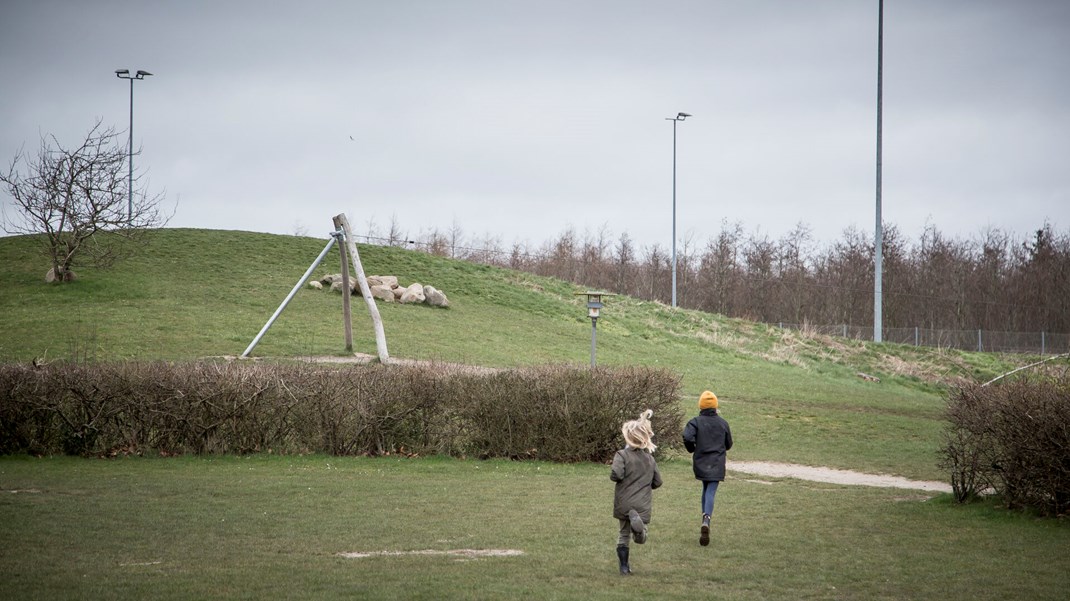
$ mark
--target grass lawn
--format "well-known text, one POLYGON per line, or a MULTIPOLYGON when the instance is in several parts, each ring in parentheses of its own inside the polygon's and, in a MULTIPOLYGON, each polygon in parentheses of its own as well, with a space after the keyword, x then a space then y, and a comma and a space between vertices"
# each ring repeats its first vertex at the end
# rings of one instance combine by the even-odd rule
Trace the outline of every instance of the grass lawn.
POLYGON ((656 492, 650 543, 632 549, 633 577, 618 576, 615 555, 616 521, 611 517, 612 489, 607 466, 444 459, 287 457, 263 456, 100 460, 11 457, 0 459, 0 599, 269 599, 509 599, 717 598, 722 599, 1064 599, 1070 584, 1070 526, 1063 520, 1043 520, 982 505, 955 507, 946 496, 931 499, 919 492, 764 479, 731 473, 718 495, 711 546, 697 546, 698 487, 685 460, 662 460, 665 487, 656 492), (520 550, 524 555, 470 559, 447 555, 382 555, 347 559, 341 553, 463 550, 520 550))

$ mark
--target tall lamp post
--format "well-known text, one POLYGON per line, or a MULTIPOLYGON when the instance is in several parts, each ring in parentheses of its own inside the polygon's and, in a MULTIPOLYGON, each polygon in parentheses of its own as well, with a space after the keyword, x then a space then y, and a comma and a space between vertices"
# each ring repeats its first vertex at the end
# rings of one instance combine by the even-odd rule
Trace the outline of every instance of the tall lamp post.
POLYGON ((676 234, 676 128, 677 122, 683 121, 693 115, 683 112, 679 112, 675 118, 665 118, 673 122, 673 175, 672 198, 672 293, 671 307, 677 307, 677 283, 676 234))
POLYGON ((883 74, 882 70, 883 58, 883 0, 879 0, 878 32, 877 91, 876 166, 876 211, 874 266, 874 317, 873 342, 882 342, 883 319, 882 314, 882 282, 883 242, 882 219, 882 116, 883 74))
POLYGON ((116 76, 121 79, 128 79, 130 82, 130 101, 129 124, 129 156, 128 161, 129 171, 128 194, 128 222, 132 221, 132 199, 133 177, 133 91, 133 81, 140 80, 147 76, 152 76, 153 74, 143 70, 137 70, 133 76, 128 69, 120 69, 115 71, 116 76))

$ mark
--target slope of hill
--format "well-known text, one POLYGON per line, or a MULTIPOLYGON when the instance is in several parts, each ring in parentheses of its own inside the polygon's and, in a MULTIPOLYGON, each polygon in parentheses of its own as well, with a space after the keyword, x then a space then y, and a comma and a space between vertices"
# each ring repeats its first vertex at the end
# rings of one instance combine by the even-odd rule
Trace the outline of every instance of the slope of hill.
MULTIPOLYGON (((894 345, 876 345, 772 328, 765 325, 623 297, 609 298, 598 325, 597 356, 599 365, 639 364, 661 366, 681 374, 686 403, 705 388, 717 391, 742 438, 738 458, 767 459, 890 472, 933 479, 944 386, 960 378, 987 378, 1011 369, 1020 358, 894 345), (905 471, 900 464, 904 456, 917 465, 905 471), (881 378, 879 384, 859 377, 860 372, 881 378)), ((326 244, 326 240, 231 231, 168 229, 157 232, 145 252, 107 271, 84 269, 72 285, 48 285, 42 279, 49 266, 39 253, 39 241, 31 237, 0 237, 0 360, 180 360, 240 354, 326 244)), ((398 276, 403 285, 415 282, 433 285, 449 294, 451 308, 379 303, 391 357, 443 361, 497 367, 551 363, 588 364, 592 331, 580 287, 557 280, 395 248, 360 246, 365 273, 398 276)), ((303 288, 255 350, 254 356, 287 358, 345 354, 340 295, 303 288)), ((376 352, 370 319, 359 297, 352 307, 355 351, 376 352)), ((339 271, 339 254, 332 250, 313 277, 339 271)))

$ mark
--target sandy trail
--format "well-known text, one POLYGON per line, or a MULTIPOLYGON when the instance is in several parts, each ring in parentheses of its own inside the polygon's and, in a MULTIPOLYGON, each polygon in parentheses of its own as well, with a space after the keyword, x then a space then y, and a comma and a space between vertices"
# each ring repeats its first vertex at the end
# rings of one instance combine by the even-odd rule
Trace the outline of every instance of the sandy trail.
POLYGON ((790 478, 826 483, 865 486, 919 490, 934 492, 951 492, 950 484, 934 481, 917 481, 895 476, 869 474, 847 470, 782 463, 764 462, 730 461, 727 466, 728 470, 742 473, 769 477, 790 478))

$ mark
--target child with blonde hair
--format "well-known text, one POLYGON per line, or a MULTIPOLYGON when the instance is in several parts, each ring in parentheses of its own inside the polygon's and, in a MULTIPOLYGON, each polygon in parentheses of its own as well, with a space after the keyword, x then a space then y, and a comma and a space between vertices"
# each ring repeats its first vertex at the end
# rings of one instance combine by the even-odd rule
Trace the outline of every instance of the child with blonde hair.
POLYGON ((613 514, 619 521, 617 552, 621 575, 631 575, 629 563, 629 541, 633 538, 637 544, 644 544, 647 539, 652 506, 652 490, 662 486, 662 478, 652 454, 657 448, 652 440, 653 432, 650 422, 653 411, 648 409, 641 414, 639 419, 625 422, 621 430, 626 444, 625 448, 616 452, 613 458, 610 479, 615 482, 614 507, 613 514))

